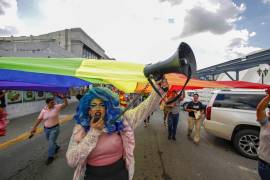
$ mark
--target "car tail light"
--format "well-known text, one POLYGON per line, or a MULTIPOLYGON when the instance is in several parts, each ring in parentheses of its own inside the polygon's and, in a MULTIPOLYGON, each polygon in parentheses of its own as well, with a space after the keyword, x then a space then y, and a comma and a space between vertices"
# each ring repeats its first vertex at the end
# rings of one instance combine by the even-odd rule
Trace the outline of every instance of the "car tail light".
POLYGON ((207 120, 211 120, 211 108, 213 107, 209 106, 206 108, 206 118, 207 120))

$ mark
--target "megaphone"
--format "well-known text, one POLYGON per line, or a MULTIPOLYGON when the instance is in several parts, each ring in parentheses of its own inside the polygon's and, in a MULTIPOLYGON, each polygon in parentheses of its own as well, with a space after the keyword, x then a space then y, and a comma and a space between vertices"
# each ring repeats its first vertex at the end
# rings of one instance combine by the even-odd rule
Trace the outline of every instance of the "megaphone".
POLYGON ((154 79, 155 81, 160 80, 163 76, 164 74, 173 73, 178 73, 183 74, 189 78, 194 74, 197 68, 196 61, 195 57, 192 50, 188 44, 184 42, 182 42, 179 46, 177 50, 171 57, 166 60, 152 64, 147 65, 144 69, 144 74, 155 91, 161 96, 161 95, 153 83, 151 79, 154 79))

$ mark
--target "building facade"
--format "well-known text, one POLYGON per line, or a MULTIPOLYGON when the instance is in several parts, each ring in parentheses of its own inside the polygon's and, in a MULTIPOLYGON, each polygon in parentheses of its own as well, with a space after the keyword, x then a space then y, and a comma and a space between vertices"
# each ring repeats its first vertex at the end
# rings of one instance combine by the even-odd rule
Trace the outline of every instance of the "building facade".
MULTIPOLYGON (((0 37, 0 57, 31 57, 64 58, 76 58, 99 59, 110 59, 105 53, 104 49, 103 49, 90 37, 80 28, 72 28, 49 33, 37 36, 6 37, 0 37)), ((42 99, 34 97, 30 100, 25 98, 25 94, 29 93, 33 94, 37 94, 37 92, 7 91, 6 96, 7 107, 6 109, 9 115, 9 119, 12 119, 21 116, 38 112, 45 106, 45 97, 42 99), (17 101, 8 103, 9 98, 8 97, 14 93, 18 95, 19 99, 17 101)), ((73 96, 69 101, 71 102, 76 100, 73 96)))
POLYGON ((103 49, 89 36, 80 28, 72 28, 49 33, 37 36, 32 36, 10 37, 0 37, 0 56, 5 57, 10 57, 8 56, 17 57, 53 57, 57 58, 61 57, 66 58, 70 57, 71 58, 79 57, 93 59, 110 59, 105 53, 104 49, 103 49))

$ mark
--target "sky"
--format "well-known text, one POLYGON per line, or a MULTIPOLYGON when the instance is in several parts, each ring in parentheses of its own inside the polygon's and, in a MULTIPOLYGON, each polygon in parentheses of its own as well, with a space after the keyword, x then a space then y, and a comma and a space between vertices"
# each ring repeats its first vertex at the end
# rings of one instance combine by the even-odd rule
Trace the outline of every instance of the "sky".
POLYGON ((165 60, 170 57, 174 53, 181 42, 185 42, 189 44, 193 51, 197 62, 197 69, 201 69, 230 60, 244 56, 249 53, 263 49, 270 48, 269 34, 270 30, 270 0, 154 0, 41 0, 0 0, 0 36, 21 36, 38 35, 68 28, 81 28, 104 49, 106 54, 110 57, 119 60, 147 64, 165 60))

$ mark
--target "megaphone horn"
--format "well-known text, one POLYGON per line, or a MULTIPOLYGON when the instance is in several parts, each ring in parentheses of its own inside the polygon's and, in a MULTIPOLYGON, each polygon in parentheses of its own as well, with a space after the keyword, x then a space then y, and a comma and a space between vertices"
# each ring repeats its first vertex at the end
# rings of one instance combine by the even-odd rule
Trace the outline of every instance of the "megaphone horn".
POLYGON ((151 79, 153 78, 155 81, 160 80, 163 76, 164 74, 173 73, 178 73, 183 74, 188 77, 191 77, 195 72, 197 68, 196 61, 195 57, 192 50, 188 44, 184 42, 182 42, 179 46, 176 52, 169 58, 168 59, 161 62, 158 62, 154 64, 147 65, 144 69, 144 74, 147 78, 149 82, 156 92, 160 95, 159 91, 157 89, 154 85, 151 79))

